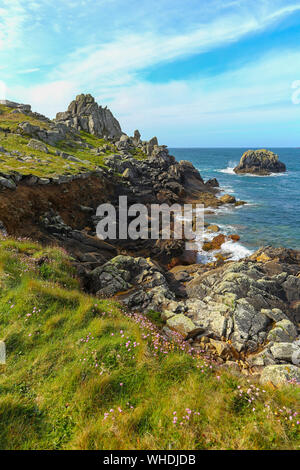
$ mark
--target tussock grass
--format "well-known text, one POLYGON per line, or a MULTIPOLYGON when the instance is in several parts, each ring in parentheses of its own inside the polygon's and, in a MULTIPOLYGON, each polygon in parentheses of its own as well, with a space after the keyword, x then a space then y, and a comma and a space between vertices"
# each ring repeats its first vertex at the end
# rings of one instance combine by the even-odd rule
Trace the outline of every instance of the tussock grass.
POLYGON ((0 338, 7 343, 7 365, 0 368, 0 449, 295 449, 299 448, 298 419, 295 415, 300 390, 292 386, 281 390, 260 387, 254 382, 218 369, 204 358, 195 356, 175 336, 173 341, 165 342, 151 320, 138 314, 131 315, 115 302, 109 300, 101 301, 80 291, 78 282, 67 254, 59 248, 44 248, 28 240, 7 239, 0 242, 0 338))

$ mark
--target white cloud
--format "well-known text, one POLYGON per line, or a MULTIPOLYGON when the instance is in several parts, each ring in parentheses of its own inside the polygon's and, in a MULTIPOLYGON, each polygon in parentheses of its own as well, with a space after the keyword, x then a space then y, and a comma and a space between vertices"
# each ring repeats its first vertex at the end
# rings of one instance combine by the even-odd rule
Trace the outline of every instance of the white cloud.
POLYGON ((222 45, 235 42, 245 36, 265 29, 283 16, 300 8, 300 3, 277 10, 266 8, 266 2, 260 3, 264 8, 259 9, 259 4, 256 5, 256 14, 252 14, 248 9, 246 16, 243 10, 219 18, 211 22, 199 25, 186 33, 169 35, 163 32, 159 33, 147 32, 122 35, 111 41, 103 44, 78 49, 54 72, 54 76, 66 78, 73 77, 85 87, 94 86, 96 82, 99 88, 112 88, 125 85, 133 82, 140 71, 148 67, 174 60, 197 53, 203 53, 222 45))
POLYGON ((33 111, 37 111, 47 116, 54 117, 57 112, 65 110, 70 102, 78 92, 75 82, 60 80, 62 81, 54 81, 49 83, 28 87, 21 86, 12 88, 7 87, 7 95, 19 102, 25 102, 31 104, 33 111))
MULTIPOLYGON (((208 136, 223 132, 229 125, 231 137, 235 128, 260 125, 262 129, 268 123, 296 116, 300 109, 290 104, 291 82, 300 78, 300 56, 295 52, 277 50, 274 54, 263 57, 255 63, 208 79, 199 77, 192 80, 178 81, 162 84, 152 84, 145 81, 142 74, 144 69, 193 55, 211 51, 217 47, 236 42, 249 35, 257 33, 277 24, 281 19, 300 10, 300 1, 276 0, 256 0, 254 9, 253 0, 225 1, 218 0, 202 1, 190 0, 191 9, 181 0, 173 0, 174 9, 166 10, 167 0, 155 2, 157 9, 151 16, 149 3, 138 0, 128 0, 128 12, 136 9, 135 17, 124 13, 120 0, 98 1, 105 9, 114 4, 116 19, 112 25, 103 17, 97 38, 101 43, 82 40, 79 47, 73 53, 62 57, 56 67, 51 69, 38 85, 26 86, 10 86, 9 95, 11 99, 32 103, 34 109, 52 117, 59 111, 63 111, 78 92, 91 92, 103 104, 109 104, 113 112, 120 120, 124 129, 129 132, 139 125, 146 138, 156 132, 161 141, 167 141, 168 136, 174 135, 173 144, 188 143, 190 137, 209 146, 208 136)), ((1 0, 5 7, 2 18, 0 9, 0 23, 4 24, 0 38, 8 45, 20 45, 25 34, 23 29, 24 23, 33 18, 30 12, 51 4, 51 0, 43 0, 39 2, 20 0, 1 0)), ((32 51, 27 49, 25 56, 28 60, 21 66, 19 73, 31 73, 46 60, 42 44, 40 63, 30 59, 32 51)), ((58 3, 57 9, 63 14, 62 6, 69 8, 76 21, 75 7, 84 7, 80 0, 65 0, 58 3)), ((61 21, 57 15, 51 23, 50 45, 54 28, 58 32, 70 28, 70 23, 61 21)), ((72 27, 76 34, 80 25, 76 23, 72 27)), ((89 2, 88 12, 95 3, 89 2)))
MULTIPOLYGON (((251 129, 256 128, 258 135, 262 135, 265 129, 274 124, 278 125, 283 122, 298 120, 300 126, 300 108, 293 104, 291 86, 294 80, 300 77, 300 52, 277 51, 277 53, 263 56, 260 60, 236 70, 205 79, 200 78, 187 81, 175 81, 164 84, 153 84, 145 82, 140 82, 116 91, 110 106, 121 121, 126 132, 131 133, 137 125, 145 138, 151 137, 155 132, 163 143, 171 135, 170 145, 185 145, 191 138, 195 144, 207 146, 215 144, 211 139, 211 134, 222 134, 222 130, 231 127, 230 138, 239 142, 238 132, 233 138, 232 128, 240 129, 241 125, 251 133, 251 129)), ((278 139, 281 135, 280 131, 287 132, 286 127, 282 126, 278 133, 278 139)), ((242 145, 241 141, 235 145, 242 145)), ((277 138, 274 132, 273 139, 277 138)))

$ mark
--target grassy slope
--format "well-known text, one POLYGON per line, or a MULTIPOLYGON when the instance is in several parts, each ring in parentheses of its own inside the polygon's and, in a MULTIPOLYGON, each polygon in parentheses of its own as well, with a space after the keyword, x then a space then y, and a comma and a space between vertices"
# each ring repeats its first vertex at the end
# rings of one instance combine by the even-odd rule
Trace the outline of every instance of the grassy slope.
POLYGON ((214 368, 200 358, 194 358, 180 345, 179 339, 169 343, 163 342, 155 326, 147 319, 139 315, 131 317, 112 301, 102 301, 81 293, 67 255, 59 248, 44 248, 32 242, 8 239, 0 242, 0 339, 5 340, 7 347, 7 365, 0 368, 0 449, 229 449, 299 448, 297 417, 289 418, 296 408, 299 388, 291 387, 279 391, 269 388, 256 390, 254 383, 214 368))
MULTIPOLYGON (((4 129, 10 129, 13 133, 8 133, 0 132, 0 145, 10 152, 18 152, 22 154, 22 159, 25 157, 27 161, 21 161, 19 155, 7 156, 0 151, 0 173, 8 174, 12 171, 17 171, 25 175, 31 174, 41 177, 53 177, 61 175, 69 175, 94 170, 104 165, 103 161, 105 157, 117 152, 117 150, 114 145, 104 139, 89 134, 84 132, 79 133, 84 143, 89 144, 93 148, 83 148, 80 144, 69 141, 61 141, 55 146, 46 145, 50 153, 38 151, 26 146, 30 140, 30 136, 23 136, 15 133, 19 123, 26 121, 36 126, 47 129, 49 126, 44 122, 22 113, 12 113, 13 109, 0 105, 0 127, 4 129), (76 162, 68 161, 56 155, 56 151, 62 151, 81 160, 81 162, 76 162), (103 146, 104 145, 109 145, 111 149, 106 150, 105 154, 98 156, 93 154, 92 150, 103 146)), ((145 157, 140 151, 136 150, 133 156, 140 159, 145 157)))

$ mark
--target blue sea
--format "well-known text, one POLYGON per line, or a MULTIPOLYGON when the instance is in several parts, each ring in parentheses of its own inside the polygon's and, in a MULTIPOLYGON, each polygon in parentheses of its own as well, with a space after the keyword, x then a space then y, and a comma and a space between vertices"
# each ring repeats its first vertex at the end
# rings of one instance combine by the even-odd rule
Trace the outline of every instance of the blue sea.
POLYGON ((232 169, 237 165, 242 155, 249 148, 171 148, 170 153, 175 156, 177 160, 190 160, 200 172, 205 181, 211 178, 216 177, 225 193, 232 194, 238 199, 247 201, 247 205, 236 208, 229 205, 218 210, 212 215, 206 215, 206 221, 218 224, 224 233, 238 233, 241 237, 240 243, 234 246, 237 252, 237 259, 247 254, 247 250, 254 251, 260 247, 266 245, 281 246, 300 250, 300 149, 290 148, 268 148, 279 155, 279 159, 287 165, 287 172, 268 176, 236 175, 232 169))

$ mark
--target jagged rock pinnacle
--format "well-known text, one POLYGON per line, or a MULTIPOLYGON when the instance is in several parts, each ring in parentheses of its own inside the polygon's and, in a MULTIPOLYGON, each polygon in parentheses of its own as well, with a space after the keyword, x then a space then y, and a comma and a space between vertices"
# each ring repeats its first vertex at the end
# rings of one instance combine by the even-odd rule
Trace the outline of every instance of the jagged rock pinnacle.
POLYGON ((82 130, 100 137, 106 137, 114 139, 119 139, 123 133, 120 124, 107 107, 103 108, 97 104, 93 96, 89 94, 79 94, 75 100, 71 102, 66 112, 61 112, 56 115, 56 121, 65 123, 68 126, 74 127, 78 130, 82 130))

